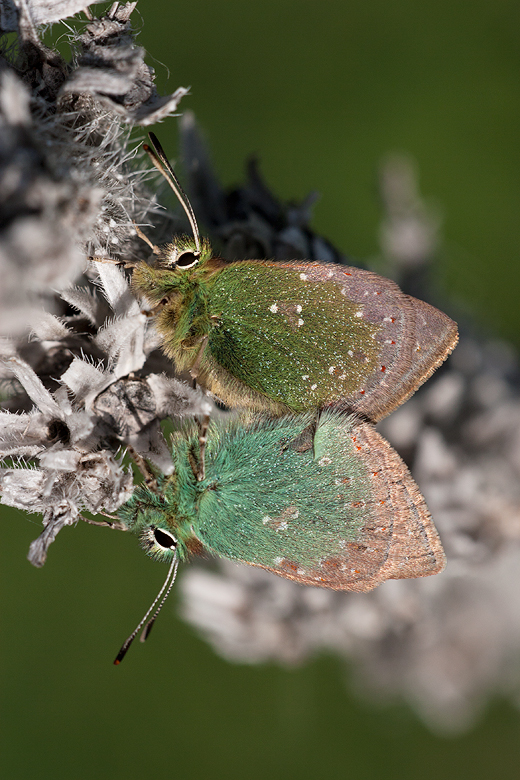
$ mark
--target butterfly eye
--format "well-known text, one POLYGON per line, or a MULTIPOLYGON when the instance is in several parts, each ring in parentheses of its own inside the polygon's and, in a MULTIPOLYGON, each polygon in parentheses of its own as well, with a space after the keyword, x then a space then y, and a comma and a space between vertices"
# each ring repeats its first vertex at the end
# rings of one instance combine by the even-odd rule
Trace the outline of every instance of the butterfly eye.
POLYGON ((174 535, 168 531, 155 525, 149 525, 141 532, 140 542, 142 547, 147 554, 154 559, 161 561, 170 560, 172 552, 176 552, 178 541, 174 535))
POLYGON ((167 531, 156 527, 152 529, 153 538, 156 544, 163 550, 174 550, 177 546, 177 541, 173 535, 167 531))
POLYGON ((184 269, 188 269, 192 267, 197 264, 200 258, 200 253, 195 252, 188 250, 179 254, 175 261, 175 266, 184 269))

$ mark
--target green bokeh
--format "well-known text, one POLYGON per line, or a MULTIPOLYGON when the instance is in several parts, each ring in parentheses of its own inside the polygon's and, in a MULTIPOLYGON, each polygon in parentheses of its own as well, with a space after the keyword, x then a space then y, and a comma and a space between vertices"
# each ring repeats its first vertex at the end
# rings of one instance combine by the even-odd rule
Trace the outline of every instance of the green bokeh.
MULTIPOLYGON (((377 252, 378 211, 375 196, 375 169, 382 155, 394 150, 410 152, 418 161, 423 192, 443 208, 447 246, 441 273, 446 293, 465 302, 490 329, 518 342, 520 168, 518 144, 520 118, 518 24, 520 7, 511 0, 438 0, 434 3, 283 0, 188 0, 139 0, 144 24, 139 41, 172 71, 154 62, 162 91, 190 85, 193 93, 181 106, 194 110, 208 137, 217 169, 227 184, 240 179, 245 156, 258 152, 266 178, 280 196, 297 199, 317 188, 323 197, 316 209, 315 227, 352 256, 367 257, 377 252)), ((451 778, 517 780, 520 763, 519 716, 509 705, 496 702, 473 732, 450 740, 430 735, 406 707, 376 709, 347 695, 340 663, 327 657, 299 670, 227 665, 167 609, 146 646, 137 645, 117 670, 110 661, 160 585, 165 570, 145 557, 133 537, 87 526, 62 531, 43 570, 35 570, 24 560, 29 543, 40 531, 38 517, 32 523, 20 513, 2 510, 0 674, 1 684, 0 765, 5 779, 155 778, 346 778, 404 780, 451 778)), ((155 130, 172 156, 176 148, 176 120, 169 119, 155 130)))

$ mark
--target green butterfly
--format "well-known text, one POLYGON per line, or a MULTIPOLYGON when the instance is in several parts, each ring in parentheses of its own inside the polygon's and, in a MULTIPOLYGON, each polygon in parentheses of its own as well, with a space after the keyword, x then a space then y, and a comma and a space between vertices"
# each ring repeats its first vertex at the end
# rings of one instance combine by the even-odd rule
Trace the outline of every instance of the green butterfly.
POLYGON ((409 397, 445 359, 457 343, 457 326, 450 318, 430 305, 404 294, 394 282, 362 269, 325 263, 248 261, 228 263, 214 255, 208 241, 201 240, 193 211, 155 135, 149 134, 156 151, 144 146, 154 163, 174 189, 189 218, 194 238, 181 238, 159 249, 147 240, 157 257, 153 265, 138 263, 133 272, 133 289, 147 298, 153 306, 164 349, 179 371, 188 371, 203 386, 228 405, 279 415, 332 406, 379 421, 409 397))
POLYGON ((160 606, 144 628, 145 639, 173 583, 179 561, 187 561, 191 556, 206 553, 257 566, 302 584, 358 592, 367 592, 386 580, 425 576, 440 572, 446 564, 442 546, 421 493, 402 460, 372 426, 353 415, 325 411, 319 415, 306 414, 272 419, 253 415, 211 422, 206 437, 204 479, 200 479, 201 450, 198 428, 194 424, 175 434, 172 441, 173 476, 158 476, 155 489, 143 484, 137 486, 131 499, 118 511, 124 525, 139 536, 142 547, 151 558, 171 564, 167 579, 154 604, 120 651, 115 663, 119 663, 159 599, 160 606))

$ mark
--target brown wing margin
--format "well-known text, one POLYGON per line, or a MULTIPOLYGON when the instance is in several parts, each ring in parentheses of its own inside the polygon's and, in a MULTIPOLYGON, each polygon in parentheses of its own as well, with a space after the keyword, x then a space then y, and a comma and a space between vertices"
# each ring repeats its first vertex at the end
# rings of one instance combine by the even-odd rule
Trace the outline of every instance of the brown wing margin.
POLYGON ((404 294, 395 282, 371 272, 353 267, 311 263, 304 268, 310 281, 319 282, 328 281, 338 284, 350 300, 359 304, 366 320, 381 327, 377 338, 380 344, 380 365, 359 392, 331 404, 332 408, 359 413, 374 422, 381 420, 413 394, 448 356, 458 343, 457 324, 438 309, 420 300, 404 294))
POLYGON ((353 429, 357 444, 361 447, 363 460, 374 476, 374 493, 375 519, 370 527, 361 529, 360 539, 363 544, 352 545, 343 557, 323 562, 319 568, 302 576, 296 563, 286 559, 281 560, 279 567, 262 567, 279 575, 297 581, 302 584, 356 592, 368 592, 388 579, 416 578, 436 574, 443 570, 446 560, 441 543, 424 498, 404 462, 386 440, 369 423, 361 423, 353 429))

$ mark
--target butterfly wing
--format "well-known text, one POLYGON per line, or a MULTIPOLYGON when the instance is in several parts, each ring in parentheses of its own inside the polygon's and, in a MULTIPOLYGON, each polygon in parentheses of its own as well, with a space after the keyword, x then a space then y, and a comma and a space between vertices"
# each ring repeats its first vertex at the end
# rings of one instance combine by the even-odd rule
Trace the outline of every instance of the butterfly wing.
POLYGON ((229 428, 208 438, 206 487, 198 503, 198 519, 192 530, 205 548, 217 555, 258 566, 303 584, 316 585, 339 590, 368 591, 387 579, 425 576, 439 572, 444 566, 444 553, 423 498, 405 465, 384 439, 368 424, 359 422, 355 417, 332 413, 323 413, 316 427, 308 415, 261 422, 252 426, 229 428))
POLYGON ((213 276, 209 287, 209 313, 214 323, 202 361, 202 377, 209 389, 231 406, 242 405, 275 412, 296 411, 339 404, 341 409, 360 413, 374 421, 381 419, 410 396, 446 357, 457 342, 456 324, 434 307, 404 294, 394 282, 361 269, 318 263, 276 263, 247 261, 228 265, 213 276))

